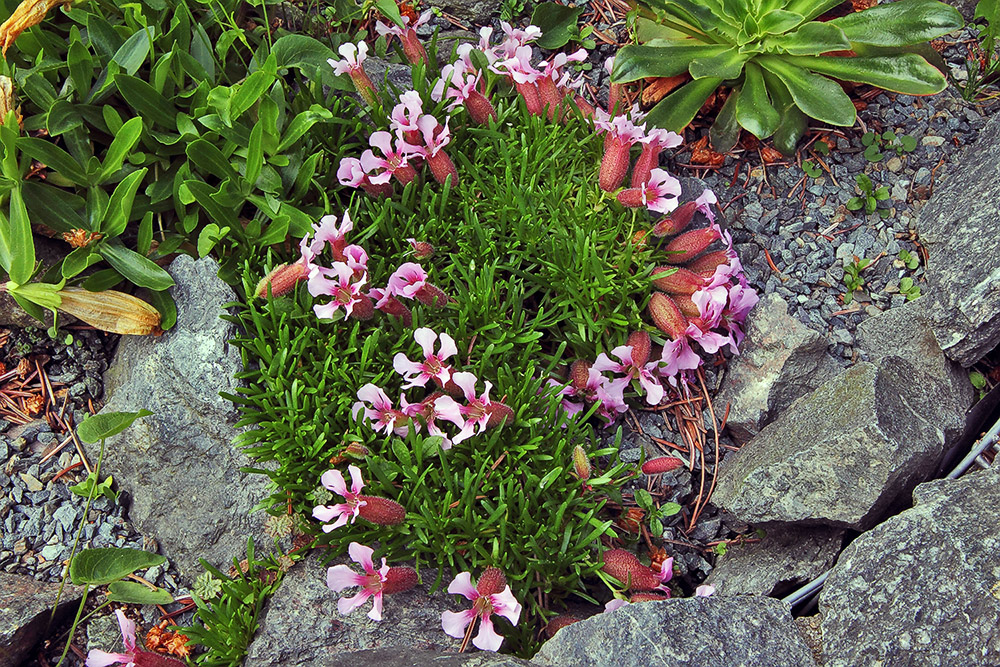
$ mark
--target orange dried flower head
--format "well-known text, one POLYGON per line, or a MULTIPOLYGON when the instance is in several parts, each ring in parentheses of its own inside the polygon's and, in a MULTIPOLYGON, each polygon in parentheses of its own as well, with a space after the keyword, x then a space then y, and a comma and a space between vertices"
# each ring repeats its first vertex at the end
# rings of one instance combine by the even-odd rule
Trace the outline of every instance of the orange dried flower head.
POLYGON ((87 231, 82 229, 74 229, 69 232, 63 233, 61 238, 74 248, 85 247, 91 243, 98 240, 104 236, 100 233, 87 231))
POLYGON ((29 397, 25 398, 24 402, 26 411, 31 417, 39 414, 44 410, 45 400, 41 395, 34 395, 29 397))
POLYGON ((641 529, 641 522, 646 513, 641 508, 633 507, 625 509, 616 522, 617 525, 628 532, 639 533, 641 529))
POLYGON ((8 49, 23 31, 40 23, 49 11, 58 5, 67 5, 72 4, 67 0, 23 0, 6 21, 0 27, 0 54, 5 55, 8 49))

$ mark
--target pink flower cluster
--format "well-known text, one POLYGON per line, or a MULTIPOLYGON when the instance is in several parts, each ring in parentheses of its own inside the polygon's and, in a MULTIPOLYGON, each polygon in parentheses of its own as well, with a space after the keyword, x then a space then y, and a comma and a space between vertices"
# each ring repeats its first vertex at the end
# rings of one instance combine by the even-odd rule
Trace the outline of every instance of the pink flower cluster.
POLYGON ((428 328, 418 328, 414 333, 414 339, 421 346, 423 360, 412 361, 403 353, 398 353, 393 360, 394 369, 407 383, 401 388, 424 387, 431 381, 438 388, 418 402, 410 403, 403 392, 400 393, 400 407, 396 407, 383 389, 371 383, 362 386, 357 393, 358 401, 352 406, 352 414, 356 419, 360 412, 376 432, 393 433, 404 438, 413 426, 418 432, 425 425, 432 436, 443 437, 442 449, 446 449, 501 422, 514 414, 505 404, 490 399, 491 382, 485 381, 483 394, 476 394, 477 378, 472 373, 457 371, 446 361, 458 354, 454 340, 446 333, 438 334, 428 328), (450 435, 444 431, 442 422, 448 422, 459 430, 450 435), (465 403, 459 403, 455 398, 463 399, 465 403))

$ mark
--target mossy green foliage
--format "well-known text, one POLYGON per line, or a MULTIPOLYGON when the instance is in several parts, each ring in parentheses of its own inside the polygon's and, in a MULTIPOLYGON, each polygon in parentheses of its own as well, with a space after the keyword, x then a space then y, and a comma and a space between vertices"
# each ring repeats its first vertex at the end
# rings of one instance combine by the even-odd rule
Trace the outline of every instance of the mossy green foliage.
MULTIPOLYGON (((629 475, 612 448, 597 450, 594 418, 568 419, 547 379, 577 357, 593 359, 597 353, 623 343, 629 331, 643 326, 641 312, 648 297, 653 250, 633 243, 634 233, 650 226, 644 211, 636 214, 601 196, 595 181, 602 141, 580 118, 563 125, 528 115, 522 103, 499 103, 500 121, 489 128, 460 129, 448 150, 461 174, 456 187, 414 182, 390 199, 372 199, 358 191, 349 209, 355 226, 347 240, 368 250, 370 285, 381 286, 400 263, 413 260, 408 237, 434 244, 435 256, 421 262, 431 281, 453 299, 441 310, 413 302, 413 327, 379 313, 367 323, 352 319, 321 324, 312 312, 313 301, 302 285, 294 295, 250 302, 238 315, 247 332, 236 340, 249 370, 241 376, 248 385, 231 399, 243 405, 244 445, 255 460, 279 464, 267 473, 278 487, 270 502, 276 512, 285 511, 290 498, 294 510, 310 515, 322 472, 358 464, 367 483, 363 493, 393 498, 408 509, 402 526, 383 528, 361 521, 319 537, 336 555, 352 541, 379 545, 377 552, 393 561, 415 559, 423 577, 441 585, 458 571, 500 567, 528 613, 517 629, 505 628, 509 646, 530 655, 539 623, 556 612, 540 604, 573 593, 589 600, 584 581, 598 570, 598 538, 613 535, 610 521, 599 512, 629 475), (422 325, 455 337, 460 359, 449 359, 455 370, 469 371, 495 386, 490 396, 514 409, 515 419, 442 451, 441 440, 423 433, 384 437, 350 415, 357 390, 369 381, 383 388, 396 405, 403 382, 391 367, 394 354, 423 358, 411 332, 422 325), (587 490, 573 474, 572 449, 583 444, 596 468, 587 490), (360 442, 370 451, 368 457, 329 464, 351 442, 360 442)), ((251 294, 262 271, 247 270, 244 287, 251 294)), ((423 399, 432 390, 416 387, 406 391, 410 403, 423 399)), ((274 263, 295 257, 271 257, 274 263)))

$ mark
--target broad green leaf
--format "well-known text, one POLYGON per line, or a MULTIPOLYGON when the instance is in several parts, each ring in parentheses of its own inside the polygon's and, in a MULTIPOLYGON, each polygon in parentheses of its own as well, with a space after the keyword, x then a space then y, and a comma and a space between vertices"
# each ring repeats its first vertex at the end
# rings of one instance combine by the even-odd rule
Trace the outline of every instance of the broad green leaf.
POLYGON ((793 32, 769 40, 768 44, 773 44, 775 48, 792 55, 816 55, 831 51, 845 50, 850 49, 851 45, 841 29, 831 23, 809 22, 793 32))
POLYGON ((274 60, 273 56, 268 59, 271 68, 264 67, 250 75, 237 89, 232 95, 230 102, 230 120, 234 121, 257 102, 268 88, 274 83, 276 77, 274 69, 274 60))
POLYGON ((145 257, 125 247, 116 241, 108 243, 101 243, 98 247, 100 253, 111 266, 127 279, 136 285, 157 291, 169 288, 174 285, 174 281, 165 270, 145 257))
POLYGON ((81 483, 67 487, 74 494, 86 498, 102 496, 113 502, 117 502, 120 492, 116 492, 111 488, 113 483, 113 476, 109 476, 104 480, 100 482, 96 481, 96 474, 92 471, 81 483))
POLYGON ((100 440, 108 438, 129 428, 137 419, 154 414, 149 411, 142 409, 136 412, 117 412, 101 413, 94 415, 88 415, 77 428, 77 436, 86 443, 96 443, 100 440))
POLYGON ((89 50, 81 41, 74 41, 70 44, 67 56, 67 64, 74 87, 82 95, 92 87, 94 70, 93 59, 89 50))
POLYGON ((261 123, 256 123, 251 131, 245 166, 245 179, 248 184, 252 186, 256 183, 264 163, 263 150, 263 127, 261 123))
POLYGON ((205 257, 214 248, 216 244, 228 234, 229 228, 220 229, 215 223, 209 223, 202 228, 198 236, 197 247, 199 257, 205 257))
MULTIPOLYGON (((126 548, 101 548, 99 549, 86 549, 76 554, 70 565, 70 575, 75 586, 86 584, 97 586, 109 584, 137 571, 162 564, 166 560, 163 556, 136 549, 126 548)), ((78 430, 84 428, 82 423, 78 430)), ((101 416, 95 415, 87 419, 101 416)))
POLYGON ((122 45, 124 41, 110 24, 99 13, 87 13, 87 34, 93 47, 98 54, 108 59, 112 58, 122 45))
POLYGON ((147 168, 142 168, 129 174, 117 184, 109 200, 104 218, 98 228, 108 238, 118 237, 125 229, 129 220, 135 195, 148 170, 147 168))
POLYGON ((328 110, 318 105, 312 105, 310 108, 296 115, 288 125, 282 138, 276 149, 278 153, 284 152, 303 136, 315 123, 328 121, 333 119, 333 114, 328 110))
POLYGON ((187 180, 184 184, 195 200, 202 207, 212 220, 221 227, 235 228, 238 223, 235 212, 220 204, 215 197, 222 189, 217 190, 203 181, 193 180, 187 180))
POLYGON ((30 222, 20 186, 11 189, 9 196, 9 221, 0 218, 0 223, 5 229, 6 244, 10 253, 9 277, 13 282, 21 284, 27 283, 34 271, 35 259, 35 251, 30 222))
POLYGON ((722 3, 717 0, 671 0, 664 5, 677 5, 689 16, 693 18, 704 30, 715 30, 731 38, 735 38, 742 21, 737 21, 725 9, 722 3))
POLYGON ((784 9, 801 15, 808 21, 816 18, 837 6, 843 3, 843 0, 790 0, 784 9))
POLYGON ((977 19, 983 18, 987 20, 994 31, 1000 30, 1000 0, 979 0, 974 12, 974 18, 977 19))
POLYGON ((68 279, 74 277, 94 263, 101 260, 99 255, 92 253, 91 248, 87 247, 81 247, 73 250, 65 257, 62 263, 61 270, 62 277, 68 279))
POLYGON ((77 185, 88 185, 90 181, 86 171, 80 163, 66 151, 49 141, 40 138, 28 137, 21 137, 17 142, 18 147, 22 152, 57 172, 65 179, 77 185))
POLYGON ((96 292, 104 291, 113 288, 122 282, 123 278, 116 270, 110 268, 94 272, 80 285, 89 291, 96 292))
POLYGON ((176 127, 176 109, 174 105, 145 81, 126 74, 119 73, 114 76, 114 82, 122 96, 142 117, 171 130, 176 127))
POLYGON ((154 590, 143 584, 131 581, 115 581, 109 584, 107 600, 128 604, 152 605, 157 604, 161 605, 173 603, 174 599, 168 591, 162 588, 154 590))
POLYGON ((137 252, 142 255, 148 255, 151 248, 153 229, 152 231, 153 211, 148 211, 144 214, 140 223, 137 235, 136 246, 137 252))
POLYGON ((229 160, 215 144, 205 139, 197 139, 186 146, 185 152, 189 160, 202 171, 223 180, 228 179, 237 179, 238 175, 229 160))
POLYGON ((761 139, 771 136, 777 128, 780 121, 780 115, 774 108, 769 99, 760 67, 752 62, 746 64, 746 74, 743 87, 736 108, 736 115, 738 123, 757 137, 761 139))
POLYGON ((170 329, 176 324, 177 314, 176 305, 169 291, 165 290, 161 291, 153 291, 148 294, 148 301, 161 315, 160 327, 164 332, 170 329))
POLYGON ((851 42, 880 46, 904 46, 931 40, 963 27, 964 21, 957 9, 936 0, 897 0, 899 1, 880 5, 836 19, 829 22, 840 27, 851 42))
POLYGON ((209 83, 215 83, 216 74, 215 67, 216 61, 210 40, 204 28, 200 23, 195 23, 191 41, 191 55, 201 66, 208 76, 206 78, 209 83))
POLYGON ((578 19, 584 8, 570 5, 563 5, 553 2, 541 2, 536 5, 532 13, 531 24, 541 28, 542 36, 536 41, 539 47, 547 49, 559 49, 568 43, 574 31, 578 29, 578 19))
POLYGON ((724 80, 729 79, 736 79, 742 71, 744 63, 750 58, 750 54, 741 52, 735 47, 713 56, 697 58, 690 63, 689 72, 694 79, 700 79, 713 77, 724 80))
POLYGON ((129 75, 134 75, 146 60, 153 39, 154 27, 149 27, 138 30, 127 39, 117 51, 112 59, 123 70, 129 75))
POLYGON ((734 147, 739 139, 740 133, 740 126, 736 118, 736 109, 741 93, 741 89, 737 88, 732 90, 717 115, 715 121, 710 128, 710 139, 713 149, 720 153, 726 153, 734 147))
POLYGON ((802 68, 790 64, 783 58, 772 56, 763 56, 756 59, 759 64, 777 76, 785 85, 798 108, 807 115, 821 121, 840 126, 852 126, 856 119, 856 110, 850 98, 837 83, 823 76, 812 73, 802 68))
POLYGON ((397 5, 394 0, 375 0, 375 5, 381 14, 397 26, 401 28, 405 27, 397 5))
POLYGON ((772 137, 773 144, 782 154, 787 156, 794 155, 798 144, 807 129, 808 119, 795 104, 788 90, 778 77, 765 70, 762 72, 769 95, 773 105, 780 115, 780 122, 772 137))
POLYGON ((29 213, 30 219, 58 232, 63 233, 76 229, 91 230, 89 223, 79 212, 85 209, 86 203, 84 199, 63 189, 47 184, 32 180, 23 182, 24 197, 29 213))
POLYGON ((617 83, 626 83, 649 77, 669 77, 685 73, 693 60, 697 58, 708 58, 727 51, 727 47, 723 45, 715 45, 699 44, 690 39, 692 44, 664 46, 629 45, 624 47, 616 54, 611 79, 617 83))
POLYGON ((661 127, 679 133, 689 124, 709 96, 723 81, 719 78, 705 78, 689 82, 665 97, 651 110, 646 120, 650 127, 661 127))
POLYGON ((264 233, 257 239, 257 243, 261 246, 271 245, 282 242, 286 239, 288 232, 290 220, 288 215, 278 215, 272 222, 264 233))
POLYGON ((804 21, 804 17, 802 15, 789 11, 777 9, 770 12, 763 16, 758 22, 760 33, 780 35, 786 33, 804 21))
POLYGON ((143 129, 142 119, 138 116, 127 121, 116 132, 114 138, 105 155, 100 176, 100 182, 104 183, 120 170, 126 158, 140 139, 143 129))
POLYGON ((331 58, 339 59, 330 47, 314 38, 306 35, 298 34, 290 34, 282 37, 275 41, 271 49, 271 54, 275 56, 277 68, 298 68, 308 73, 313 73, 323 68, 329 68, 327 60, 331 58))
POLYGON ((785 60, 790 63, 837 79, 870 84, 888 90, 913 95, 926 95, 940 92, 948 85, 945 77, 934 67, 917 54, 902 54, 894 56, 862 57, 790 57, 785 60))

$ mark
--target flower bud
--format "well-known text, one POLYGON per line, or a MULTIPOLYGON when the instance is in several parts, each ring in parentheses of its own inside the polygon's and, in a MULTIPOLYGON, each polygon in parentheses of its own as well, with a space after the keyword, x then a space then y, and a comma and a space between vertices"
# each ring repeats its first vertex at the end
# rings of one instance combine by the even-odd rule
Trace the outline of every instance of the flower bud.
POLYGON ((412 314, 409 308, 394 296, 390 296, 384 298, 380 298, 381 305, 377 306, 378 309, 387 314, 401 319, 404 326, 409 327, 412 325, 412 314))
POLYGON ((370 107, 375 108, 379 106, 377 91, 371 80, 361 66, 353 67, 349 70, 349 75, 355 86, 356 90, 361 97, 370 107))
POLYGON ((658 589, 662 583, 658 573, 651 568, 641 563, 634 554, 624 549, 614 549, 603 552, 602 556, 603 564, 602 571, 620 581, 628 590, 645 591, 658 589))
POLYGON ((404 566, 394 566, 389 568, 386 574, 386 578, 382 586, 382 592, 388 594, 406 591, 411 589, 418 584, 418 578, 414 569, 404 566))
POLYGON ((542 115, 543 109, 540 93, 538 86, 534 83, 520 83, 514 82, 515 88, 525 101, 528 112, 534 115, 542 115))
POLYGON ((490 101, 477 90, 473 90, 466 98, 465 103, 465 107, 471 119, 476 123, 480 125, 488 125, 490 119, 496 120, 498 116, 496 111, 490 101))
POLYGON ((392 175, 404 186, 413 181, 416 177, 417 173, 415 168, 410 163, 396 168, 392 175))
POLYGON ((684 337, 688 323, 687 319, 673 300, 663 292, 654 292, 651 297, 648 306, 649 313, 655 324, 660 330, 667 334, 674 340, 684 337))
POLYGON ((56 293, 60 300, 59 309, 100 330, 125 335, 159 335, 163 332, 160 328, 161 315, 153 306, 131 295, 113 290, 94 292, 78 287, 64 287, 56 293))
POLYGON ((690 271, 709 278, 714 274, 716 269, 720 266, 729 264, 730 259, 725 250, 718 250, 698 257, 689 263, 687 267, 690 271))
POLYGON ((440 183, 445 183, 448 177, 451 177, 451 186, 454 187, 458 185, 458 172, 453 162, 444 150, 438 150, 435 154, 427 156, 427 163, 436 181, 440 183))
POLYGON ((541 77, 537 82, 541 104, 546 110, 547 116, 550 121, 554 120, 556 111, 563 99, 563 95, 558 89, 554 80, 550 77, 541 77))
POLYGON ((434 254, 434 247, 429 242, 423 241, 418 241, 412 237, 407 240, 414 252, 414 258, 418 260, 430 259, 434 254))
POLYGON ((620 191, 616 196, 617 200, 624 206, 632 208, 641 208, 646 205, 643 199, 643 190, 639 187, 632 187, 620 191))
POLYGON ((493 401, 483 409, 489 416, 486 424, 486 428, 493 428, 502 424, 506 421, 513 422, 514 418, 514 413, 512 409, 503 403, 493 401))
POLYGON ((673 457, 665 456, 652 459, 644 463, 641 468, 644 475, 651 475, 665 473, 674 470, 683 466, 684 462, 680 459, 673 457))
POLYGON ((599 187, 606 192, 613 192, 618 189, 627 174, 630 164, 630 154, 631 144, 626 141, 616 138, 609 133, 605 146, 605 150, 602 160, 599 175, 599 187))
POLYGON ((375 184, 368 181, 368 177, 366 175, 365 180, 360 186, 369 196, 376 198, 389 198, 393 193, 393 188, 391 183, 387 183, 375 184))
POLYGON ((372 523, 383 526, 390 526, 402 523, 405 518, 405 508, 397 502, 386 498, 372 496, 361 495, 357 498, 365 503, 359 506, 359 516, 372 523))
POLYGON ((593 119, 596 111, 595 107, 589 102, 579 95, 575 95, 574 101, 580 111, 582 116, 587 119, 593 119))
POLYGON ((659 157, 662 150, 661 145, 655 142, 643 144, 641 153, 634 166, 633 171, 631 184, 633 188, 639 188, 649 181, 652 169, 659 167, 659 157))
POLYGON ((711 243, 720 238, 719 231, 714 227, 707 227, 686 232, 675 238, 665 247, 668 254, 665 261, 671 264, 684 264, 706 249, 711 243))
POLYGON ((448 297, 441 289, 426 281, 423 286, 414 295, 417 300, 426 305, 438 308, 442 308, 448 303, 448 297))
POLYGON ((482 574, 477 583, 476 589, 480 595, 493 595, 501 593, 506 587, 506 581, 504 573, 499 569, 495 567, 488 567, 482 574))
POLYGON ((273 297, 281 296, 290 292, 298 282, 308 278, 303 262, 296 262, 292 264, 283 264, 276 267, 267 275, 259 281, 254 291, 254 297, 259 298, 266 298, 269 290, 273 297))
POLYGON ((705 286, 706 282, 705 278, 685 268, 669 267, 656 267, 652 273, 656 277, 653 281, 654 286, 660 290, 672 294, 691 295, 705 286))
POLYGON ((589 372, 591 365, 587 360, 579 359, 572 363, 570 370, 570 378, 572 387, 578 391, 585 391, 589 382, 589 372))
POLYGON ((650 354, 651 343, 649 335, 646 331, 632 331, 625 344, 632 347, 632 360, 635 365, 642 366, 648 362, 650 354))
POLYGON ((428 55, 416 32, 412 27, 403 32, 401 39, 402 48, 405 56, 410 63, 415 65, 421 62, 428 62, 428 55))
POLYGON ((575 445, 572 456, 574 473, 577 478, 584 481, 590 478, 591 472, 591 465, 585 450, 579 445, 575 445))
POLYGON ((670 298, 674 301, 684 315, 689 318, 696 318, 700 316, 700 310, 696 304, 694 303, 689 295, 677 294, 672 294, 670 298))
POLYGON ((654 236, 661 237, 670 236, 678 234, 686 228, 692 220, 697 209, 697 204, 693 201, 682 204, 669 215, 661 219, 654 225, 653 232, 654 236))
POLYGON ((548 638, 552 638, 558 631, 567 626, 580 621, 582 619, 566 614, 561 614, 548 622, 544 628, 544 632, 548 638))
POLYGON ((671 597, 669 590, 662 594, 651 592, 645 592, 633 593, 630 597, 629 602, 634 603, 656 601, 660 601, 668 599, 671 597))
POLYGON ((374 305, 370 298, 362 294, 361 294, 358 301, 354 303, 351 314, 351 317, 364 321, 372 318, 374 314, 374 305))

